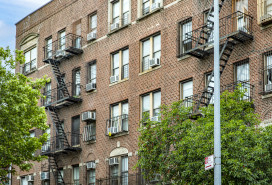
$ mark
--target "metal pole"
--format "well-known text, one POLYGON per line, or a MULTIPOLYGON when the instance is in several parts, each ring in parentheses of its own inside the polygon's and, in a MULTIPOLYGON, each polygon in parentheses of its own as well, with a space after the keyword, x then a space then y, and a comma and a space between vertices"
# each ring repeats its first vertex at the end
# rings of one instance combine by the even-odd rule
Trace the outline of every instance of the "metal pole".
POLYGON ((214 179, 214 185, 221 185, 221 142, 220 123, 220 69, 219 65, 220 61, 219 46, 219 0, 214 0, 214 152, 215 158, 214 179))

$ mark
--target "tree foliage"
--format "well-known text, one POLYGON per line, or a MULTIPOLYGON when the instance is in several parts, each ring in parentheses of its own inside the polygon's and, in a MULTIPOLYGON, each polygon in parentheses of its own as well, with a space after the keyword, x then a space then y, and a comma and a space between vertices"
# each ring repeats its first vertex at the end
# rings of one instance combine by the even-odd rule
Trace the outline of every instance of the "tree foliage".
MULTIPOLYGON (((206 108, 201 109, 203 116, 191 121, 188 116, 193 108, 187 108, 182 106, 182 101, 178 101, 169 106, 162 106, 161 117, 161 122, 153 122, 148 120, 145 127, 140 128, 139 147, 138 155, 139 159, 137 166, 144 170, 147 179, 152 179, 155 174, 160 174, 162 182, 173 184, 213 184, 214 174, 214 170, 205 171, 204 167, 205 157, 213 154, 214 150, 214 107, 211 105, 206 108)), ((259 117, 254 111, 253 106, 253 102, 243 100, 244 92, 238 88, 233 93, 225 92, 221 95, 221 119, 222 171, 222 184, 231 184, 235 185, 244 184, 272 184, 272 170, 271 166, 272 146, 272 126, 262 127, 259 126, 260 122, 259 117)))
POLYGON ((14 166, 18 167, 22 170, 29 170, 33 164, 27 161, 41 161, 44 157, 37 155, 33 155, 37 149, 41 149, 42 144, 47 140, 47 134, 45 134, 32 138, 29 131, 34 128, 43 130, 47 129, 46 120, 47 122, 46 114, 44 108, 37 105, 38 101, 41 97, 40 89, 43 87, 48 80, 44 77, 43 79, 36 79, 34 80, 19 73, 14 74, 11 70, 14 70, 16 65, 25 63, 24 54, 20 51, 15 51, 16 57, 13 56, 9 48, 4 49, 0 47, 0 184, 4 182, 8 173, 12 173, 15 174, 15 170, 14 166), (10 169, 10 164, 13 167, 10 169))

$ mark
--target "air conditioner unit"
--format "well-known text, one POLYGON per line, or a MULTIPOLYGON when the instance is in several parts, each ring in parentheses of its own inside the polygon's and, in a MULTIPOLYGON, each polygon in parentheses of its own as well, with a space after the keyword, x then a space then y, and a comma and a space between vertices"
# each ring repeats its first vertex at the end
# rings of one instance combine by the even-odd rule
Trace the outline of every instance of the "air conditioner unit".
POLYGON ((156 9, 160 8, 160 3, 153 3, 151 7, 151 9, 152 11, 156 9))
POLYGON ((110 167, 112 165, 118 165, 119 164, 118 159, 117 157, 114 157, 109 159, 109 163, 110 167))
POLYGON ((91 91, 96 89, 96 83, 90 83, 86 84, 86 91, 91 91))
POLYGON ((40 179, 41 180, 49 180, 49 172, 41 172, 40 179))
POLYGON ((152 121, 158 122, 159 120, 159 116, 155 116, 151 118, 151 122, 152 121))
POLYGON ((94 162, 89 162, 86 164, 88 170, 89 169, 95 169, 96 167, 96 163, 94 162))
POLYGON ((111 76, 110 79, 110 83, 114 83, 119 81, 119 75, 114 75, 116 76, 111 76))
POLYGON ((27 177, 26 175, 26 180, 29 181, 34 181, 34 176, 32 175, 28 175, 27 177))
POLYGON ((65 56, 65 51, 60 49, 61 50, 58 50, 56 51, 56 55, 55 55, 57 58, 65 56))
POLYGON ((95 120, 96 120, 96 113, 94 112, 88 111, 83 113, 82 114, 82 121, 95 120))
POLYGON ((272 84, 266 84, 265 87, 265 91, 267 92, 272 91, 272 84))
POLYGON ((114 30, 119 28, 119 23, 115 23, 111 24, 111 30, 114 30))
POLYGON ((111 127, 109 128, 108 129, 108 134, 111 133, 111 135, 117 134, 118 132, 118 128, 116 127, 111 127))
POLYGON ((158 58, 151 58, 153 59, 149 59, 149 63, 150 67, 155 67, 160 65, 160 59, 158 58))
POLYGON ((91 41, 96 39, 96 33, 94 30, 92 33, 91 31, 88 35, 87 33, 87 41, 91 41))
POLYGON ((272 15, 271 14, 267 14, 260 17, 260 22, 263 23, 272 19, 272 15))

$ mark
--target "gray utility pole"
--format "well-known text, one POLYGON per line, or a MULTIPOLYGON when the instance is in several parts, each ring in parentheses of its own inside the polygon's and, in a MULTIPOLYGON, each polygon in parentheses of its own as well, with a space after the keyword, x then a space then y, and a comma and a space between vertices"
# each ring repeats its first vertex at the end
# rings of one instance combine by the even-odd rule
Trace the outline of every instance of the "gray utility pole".
POLYGON ((220 123, 220 69, 219 65, 220 61, 219 40, 219 0, 214 0, 214 152, 215 158, 214 179, 214 185, 221 185, 221 142, 220 123))

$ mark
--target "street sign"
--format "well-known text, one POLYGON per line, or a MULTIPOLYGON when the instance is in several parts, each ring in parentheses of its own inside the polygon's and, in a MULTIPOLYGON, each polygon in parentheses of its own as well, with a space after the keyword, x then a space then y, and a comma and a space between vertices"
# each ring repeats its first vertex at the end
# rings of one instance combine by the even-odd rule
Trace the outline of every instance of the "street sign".
POLYGON ((210 155, 212 156, 205 157, 205 170, 209 170, 213 168, 214 168, 214 155, 210 155))

